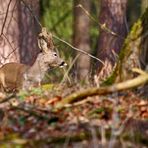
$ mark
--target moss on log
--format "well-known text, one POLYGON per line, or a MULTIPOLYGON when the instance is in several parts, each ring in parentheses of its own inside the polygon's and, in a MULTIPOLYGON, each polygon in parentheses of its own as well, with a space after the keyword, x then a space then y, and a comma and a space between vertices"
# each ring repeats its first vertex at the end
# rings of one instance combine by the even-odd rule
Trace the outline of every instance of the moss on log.
POLYGON ((135 75, 132 71, 133 68, 138 68, 147 69, 148 61, 148 7, 144 13, 133 26, 123 45, 123 46, 119 55, 119 59, 115 68, 113 72, 110 77, 109 77, 104 81, 102 85, 107 85, 111 84, 115 82, 121 82, 125 80, 133 78, 135 75))

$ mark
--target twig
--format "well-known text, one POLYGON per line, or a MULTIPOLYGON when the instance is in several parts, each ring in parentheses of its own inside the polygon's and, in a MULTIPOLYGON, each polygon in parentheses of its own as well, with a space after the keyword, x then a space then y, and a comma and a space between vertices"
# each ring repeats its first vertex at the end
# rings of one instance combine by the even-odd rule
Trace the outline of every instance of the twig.
MULTIPOLYGON (((28 113, 30 115, 35 117, 39 119, 42 119, 48 121, 48 123, 51 123, 58 120, 58 117, 57 116, 53 116, 49 117, 49 115, 42 115, 38 113, 37 112, 32 110, 32 108, 25 108, 25 106, 22 107, 18 106, 14 106, 10 109, 17 110, 28 113)), ((35 109, 37 110, 36 107, 35 109)))
POLYGON ((17 50, 17 48, 13 48, 13 47, 10 42, 8 38, 3 34, 4 38, 5 38, 12 49, 12 51, 7 55, 8 56, 3 58, 6 59, 13 53, 17 50))
POLYGON ((64 43, 73 49, 75 49, 75 50, 80 52, 86 55, 87 55, 92 58, 95 59, 104 65, 106 64, 103 62, 103 61, 96 57, 88 53, 83 50, 80 49, 73 46, 69 43, 62 39, 54 35, 53 36, 53 37, 64 43))
POLYGON ((15 96, 16 98, 16 94, 13 94, 9 96, 0 101, 0 104, 4 103, 14 98, 15 96))
POLYGON ((7 18, 10 5, 12 0, 10 0, 8 4, 8 7, 7 8, 5 17, 4 22, 2 26, 1 34, 2 36, 3 32, 6 22, 7 18))
MULTIPOLYGON (((64 74, 64 76, 60 83, 61 84, 65 81, 66 77, 69 78, 68 75, 70 71, 75 63, 79 56, 79 53, 74 59, 70 65, 67 70, 64 74)), ((68 79, 70 83, 72 82, 68 79)))
POLYGON ((97 24, 99 25, 101 29, 113 35, 121 38, 123 39, 125 38, 121 36, 109 29, 106 25, 107 24, 102 24, 95 20, 95 18, 89 14, 89 12, 80 4, 75 7, 77 7, 81 8, 87 16, 97 24))

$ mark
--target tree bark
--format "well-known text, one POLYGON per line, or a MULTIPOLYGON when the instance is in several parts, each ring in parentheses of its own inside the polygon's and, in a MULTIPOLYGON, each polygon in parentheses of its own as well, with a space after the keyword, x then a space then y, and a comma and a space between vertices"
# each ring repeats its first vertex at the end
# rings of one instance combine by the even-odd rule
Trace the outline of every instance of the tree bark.
MULTIPOLYGON (((2 65, 6 63, 13 62, 19 62, 29 64, 31 65, 35 60, 38 52, 39 51, 37 45, 37 34, 39 29, 34 19, 29 11, 26 6, 24 6, 22 2, 17 0, 0 0, 1 5, 0 6, 0 13, 1 11, 0 20, 0 48, 0 64, 2 65)), ((31 5, 31 9, 34 11, 35 15, 39 16, 39 1, 34 0, 28 1, 25 0, 30 7, 31 5)))
MULTIPOLYGON (((86 11, 90 12, 90 0, 74 0, 74 9, 73 7, 74 15, 74 25, 73 44, 74 46, 83 50, 87 52, 90 52, 90 37, 89 33, 90 25, 90 20, 86 14, 85 14, 81 8, 77 7, 80 3, 86 10, 86 11)), ((79 56, 77 60, 76 67, 77 74, 79 79, 87 79, 88 74, 89 76, 90 61, 90 57, 87 57, 89 56, 83 54, 77 53, 78 57, 79 56)))
POLYGON ((100 33, 99 38, 98 45, 98 49, 97 56, 106 64, 104 65, 100 64, 102 63, 98 63, 98 70, 100 73, 100 79, 102 74, 104 78, 105 77, 109 75, 112 70, 114 66, 117 59, 117 55, 118 55, 120 51, 125 38, 127 34, 126 18, 126 14, 127 0, 117 1, 119 0, 101 0, 101 8, 99 20, 99 23, 101 23, 100 33), (105 29, 104 30, 102 26, 104 26, 105 29))
MULTIPOLYGON (((18 17, 19 23, 18 21, 19 27, 19 46, 20 62, 23 63, 31 65, 33 64, 36 58, 39 51, 38 45, 37 42, 37 36, 39 33, 39 23, 38 25, 31 13, 28 9, 23 3, 19 3, 18 11, 18 17)), ((39 19, 39 0, 33 0, 29 1, 25 1, 26 3, 32 10, 36 17, 37 16, 39 19)))
POLYGON ((104 83, 107 84, 111 84, 115 82, 120 82, 129 79, 133 78, 135 75, 132 70, 134 68, 140 68, 146 71, 147 73, 148 69, 148 18, 148 8, 147 8, 144 13, 133 26, 125 41, 121 51, 119 55, 119 59, 115 68, 113 71, 112 75, 108 78, 106 80, 104 83))

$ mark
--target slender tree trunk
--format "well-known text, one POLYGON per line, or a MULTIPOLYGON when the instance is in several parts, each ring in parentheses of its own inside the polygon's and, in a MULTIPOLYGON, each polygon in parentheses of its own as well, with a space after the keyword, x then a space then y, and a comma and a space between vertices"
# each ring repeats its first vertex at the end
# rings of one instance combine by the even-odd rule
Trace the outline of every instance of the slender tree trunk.
MULTIPOLYGON (((17 0, 0 0, 0 14, 1 12, 0 19, 0 59, 1 65, 2 65, 9 62, 19 62, 28 64, 32 64, 34 61, 36 57, 38 52, 37 41, 37 34, 39 29, 38 29, 37 25, 32 17, 31 13, 28 10, 26 6, 24 6, 22 2, 17 0)), ((25 1, 31 8, 35 13, 35 15, 39 16, 39 1, 33 0, 29 1, 25 1)))
MULTIPOLYGON (((89 33, 90 25, 90 21, 88 17, 83 11, 81 8, 77 7, 80 3, 89 13, 90 11, 90 0, 74 0, 74 35, 73 42, 74 46, 83 50, 87 52, 90 52, 90 37, 89 33)), ((89 76, 90 61, 90 57, 87 57, 89 56, 83 54, 77 53, 78 57, 76 65, 78 65, 77 66, 76 70, 78 74, 78 78, 83 79, 87 78, 88 74, 89 76)))
POLYGON ((100 78, 103 77, 103 78, 109 75, 111 71, 112 71, 116 61, 118 53, 120 52, 122 45, 127 34, 126 18, 126 14, 127 0, 101 0, 101 9, 100 14, 99 21, 105 29, 100 29, 100 32, 98 44, 98 50, 97 55, 105 64, 106 65, 102 65, 101 63, 98 64, 98 68, 100 73, 100 78))

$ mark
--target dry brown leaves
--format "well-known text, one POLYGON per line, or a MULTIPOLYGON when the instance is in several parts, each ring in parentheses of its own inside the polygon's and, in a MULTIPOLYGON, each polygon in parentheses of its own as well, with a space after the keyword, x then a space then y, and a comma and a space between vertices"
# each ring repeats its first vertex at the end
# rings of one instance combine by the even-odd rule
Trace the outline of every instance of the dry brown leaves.
MULTIPOLYGON (((90 128, 93 127, 98 128, 102 127, 106 129, 110 129, 114 124, 118 129, 123 125, 126 129, 126 124, 129 124, 129 120, 133 120, 148 121, 148 99, 142 99, 137 95, 130 91, 126 91, 128 92, 123 92, 119 94, 117 93, 111 95, 105 96, 99 97, 101 96, 90 97, 80 102, 75 102, 75 103, 64 108, 53 112, 52 110, 55 104, 63 98, 60 96, 54 96, 56 97, 34 95, 28 96, 22 101, 18 101, 18 97, 15 101, 15 105, 11 104, 1 107, 0 114, 5 114, 2 120, 1 118, 0 140, 4 141, 7 139, 16 139, 20 138, 27 139, 27 144, 29 140, 36 141, 46 139, 47 141, 52 138, 51 143, 55 140, 55 141, 60 137, 66 138, 68 136, 72 137, 84 132, 89 131, 90 133, 90 128), (12 135, 9 138, 8 135, 12 135)), ((148 127, 146 126, 145 130, 148 130, 148 127)))

